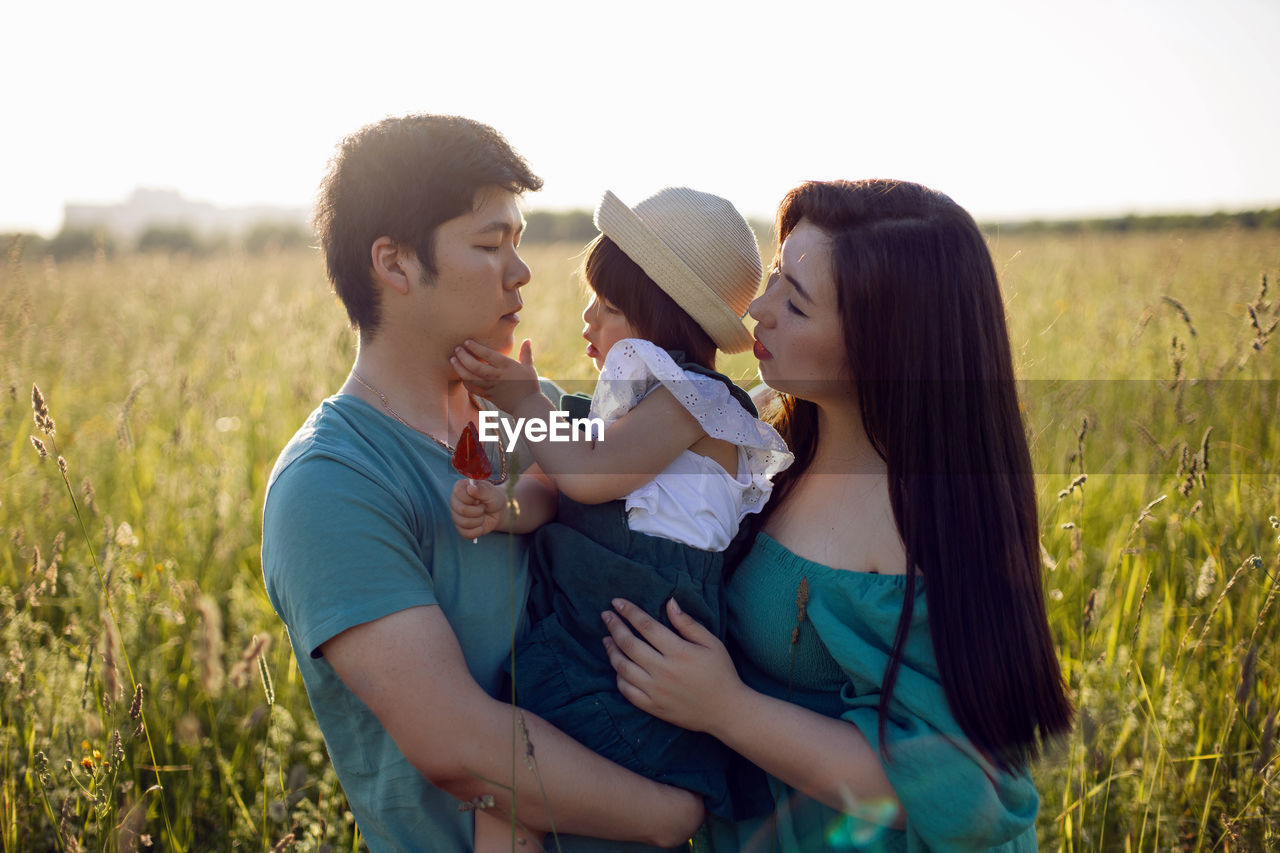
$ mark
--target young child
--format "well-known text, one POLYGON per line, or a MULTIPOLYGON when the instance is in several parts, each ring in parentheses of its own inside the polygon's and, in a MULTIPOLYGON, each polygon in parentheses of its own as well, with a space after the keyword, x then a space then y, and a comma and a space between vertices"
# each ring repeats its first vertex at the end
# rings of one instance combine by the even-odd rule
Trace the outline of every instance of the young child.
MULTIPOLYGON (((665 603, 670 599, 719 636, 724 634, 723 568, 744 517, 761 510, 772 489, 771 478, 793 461, 780 435, 759 420, 747 394, 714 369, 716 349, 731 353, 751 348, 754 339, 741 321, 762 277, 758 246, 747 222, 727 200, 686 188, 667 188, 631 208, 607 191, 595 214, 601 234, 588 248, 583 273, 595 296, 583 314, 587 352, 601 372, 589 413, 606 424, 602 439, 529 443, 537 463, 514 487, 519 512, 509 519, 505 489, 482 480, 460 480, 454 487, 450 509, 460 534, 470 539, 497 529, 536 533, 531 553, 530 631, 518 646, 512 675, 517 702, 606 757, 653 779, 703 793, 709 812, 736 819, 767 812, 773 805, 762 773, 707 735, 684 731, 638 710, 619 693, 602 642, 601 613, 611 609, 610 599, 623 596, 665 622, 665 603)), ((456 351, 451 363, 468 388, 517 418, 547 419, 557 407, 541 393, 527 339, 516 361, 470 341, 456 351)), ((477 813, 477 851, 495 831, 509 847, 509 830, 499 819, 477 813)))

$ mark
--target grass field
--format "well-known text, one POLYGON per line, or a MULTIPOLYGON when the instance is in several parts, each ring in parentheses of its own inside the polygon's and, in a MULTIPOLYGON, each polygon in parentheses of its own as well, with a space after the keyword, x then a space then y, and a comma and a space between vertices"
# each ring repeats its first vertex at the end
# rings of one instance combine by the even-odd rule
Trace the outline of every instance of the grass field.
MULTIPOLYGON (((0 850, 354 849, 357 837, 290 654, 288 642, 262 588, 259 555, 262 492, 275 455, 318 401, 340 385, 353 357, 353 339, 313 252, 198 257, 134 255, 66 263, 0 258, 0 538, 0 850), (53 425, 33 423, 32 385, 41 390, 53 425)), ((1280 340, 1267 340, 1280 312, 1280 232, 1224 231, 990 237, 1003 282, 1037 471, 1050 617, 1079 711, 1078 726, 1034 769, 1042 797, 1039 840, 1046 850, 1259 850, 1280 848, 1280 797, 1274 727, 1280 704, 1280 615, 1274 605, 1280 564, 1280 340)), ((521 317, 543 374, 562 381, 593 376, 578 337, 583 300, 573 272, 578 246, 550 245, 525 251, 534 273, 521 317)), ((753 382, 755 361, 747 354, 721 362, 731 376, 753 382)))

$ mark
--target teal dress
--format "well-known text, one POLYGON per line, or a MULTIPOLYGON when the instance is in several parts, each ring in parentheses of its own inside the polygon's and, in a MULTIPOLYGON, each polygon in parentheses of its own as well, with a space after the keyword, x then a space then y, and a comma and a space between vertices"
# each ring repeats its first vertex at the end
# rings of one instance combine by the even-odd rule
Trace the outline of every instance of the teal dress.
MULTIPOLYGON (((836 811, 770 778, 777 806, 769 817, 737 822, 711 818, 698 845, 716 851, 770 851, 788 853, 835 850, 884 851, 967 850, 1035 851, 1038 796, 1026 768, 1011 773, 998 770, 968 741, 951 714, 939 679, 929 631, 924 583, 917 578, 913 617, 886 723, 887 760, 881 756, 888 777, 906 813, 905 831, 889 830, 836 811)), ((752 689, 855 724, 877 751, 879 689, 905 595, 905 577, 838 570, 799 557, 762 532, 727 583, 728 647, 745 681, 752 689), (806 612, 801 621, 796 597, 802 580, 809 582, 806 612)), ((892 803, 862 804, 892 818, 892 803)))

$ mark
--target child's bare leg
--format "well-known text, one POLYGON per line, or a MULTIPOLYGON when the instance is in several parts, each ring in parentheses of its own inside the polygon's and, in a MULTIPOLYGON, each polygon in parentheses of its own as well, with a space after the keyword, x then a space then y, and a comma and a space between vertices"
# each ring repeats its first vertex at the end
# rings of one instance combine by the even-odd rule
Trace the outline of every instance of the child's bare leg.
POLYGON ((514 846, 510 819, 501 813, 478 809, 474 813, 475 817, 474 830, 474 853, 510 853, 514 850, 518 853, 534 853, 542 850, 542 841, 545 834, 532 832, 518 825, 516 826, 514 846))

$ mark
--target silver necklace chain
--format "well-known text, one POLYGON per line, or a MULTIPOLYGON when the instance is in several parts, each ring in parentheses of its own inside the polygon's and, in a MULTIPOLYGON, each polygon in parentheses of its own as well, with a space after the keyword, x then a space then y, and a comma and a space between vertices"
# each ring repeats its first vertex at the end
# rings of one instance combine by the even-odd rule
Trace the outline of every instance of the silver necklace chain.
MULTIPOLYGON (((394 419, 417 432, 429 438, 438 445, 443 448, 452 456, 455 452, 455 448, 428 432, 412 424, 397 412, 390 404, 386 396, 378 389, 368 382, 353 368, 350 373, 360 384, 379 397, 385 412, 394 419)), ((501 477, 495 482, 499 485, 507 480, 507 465, 506 454, 500 451, 501 467, 501 477)))

